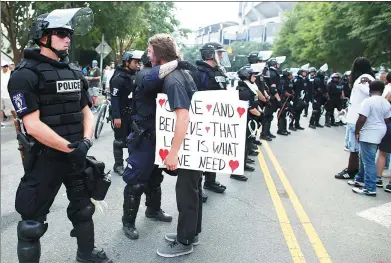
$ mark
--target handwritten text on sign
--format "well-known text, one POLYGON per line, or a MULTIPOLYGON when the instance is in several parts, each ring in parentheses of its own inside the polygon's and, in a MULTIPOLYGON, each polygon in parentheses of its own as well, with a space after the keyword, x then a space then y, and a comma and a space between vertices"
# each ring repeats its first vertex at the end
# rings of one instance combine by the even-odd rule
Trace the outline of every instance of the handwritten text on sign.
MULTIPOLYGON (((227 97, 227 91, 221 91, 221 96, 212 96, 208 95, 208 91, 202 91, 196 93, 192 100, 190 110, 189 108, 190 121, 187 134, 181 146, 178 159, 178 167, 180 168, 213 172, 229 174, 244 174, 244 154, 247 119, 247 102, 227 97)), ((169 152, 174 134, 176 118, 176 113, 171 111, 166 94, 159 94, 157 98, 156 125, 156 151, 155 164, 161 165, 169 152)))

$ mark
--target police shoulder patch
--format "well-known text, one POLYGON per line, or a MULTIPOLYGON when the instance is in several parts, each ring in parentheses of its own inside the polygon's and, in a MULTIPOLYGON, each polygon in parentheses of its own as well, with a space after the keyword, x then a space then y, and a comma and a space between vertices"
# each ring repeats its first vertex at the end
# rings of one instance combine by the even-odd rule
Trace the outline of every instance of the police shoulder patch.
POLYGON ((113 96, 117 96, 118 90, 118 88, 113 88, 112 94, 113 96))
POLYGON ((12 102, 15 109, 17 113, 21 114, 22 113, 26 112, 28 108, 27 107, 26 100, 23 93, 22 92, 18 92, 13 94, 12 95, 12 102))

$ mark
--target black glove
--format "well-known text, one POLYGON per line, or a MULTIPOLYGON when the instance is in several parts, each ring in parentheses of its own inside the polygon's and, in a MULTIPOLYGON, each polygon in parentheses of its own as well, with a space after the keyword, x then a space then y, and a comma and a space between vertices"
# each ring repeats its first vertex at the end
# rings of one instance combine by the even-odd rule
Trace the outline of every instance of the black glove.
POLYGON ((86 138, 81 139, 83 140, 78 141, 68 144, 68 148, 74 149, 72 152, 68 153, 68 158, 71 163, 74 170, 82 172, 85 169, 86 165, 86 159, 87 153, 92 144, 91 140, 90 140, 86 138))
POLYGON ((180 69, 192 71, 197 71, 197 68, 192 64, 188 61, 182 60, 178 60, 178 64, 177 69, 180 69))

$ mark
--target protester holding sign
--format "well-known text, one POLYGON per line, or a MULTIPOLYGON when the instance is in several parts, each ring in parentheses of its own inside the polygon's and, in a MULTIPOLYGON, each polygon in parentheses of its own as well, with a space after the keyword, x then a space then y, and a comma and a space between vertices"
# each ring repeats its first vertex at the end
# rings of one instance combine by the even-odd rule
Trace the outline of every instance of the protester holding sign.
MULTIPOLYGON (((193 243, 197 243, 198 235, 201 231, 202 203, 200 196, 199 186, 202 172, 188 169, 177 169, 177 175, 176 194, 179 213, 178 222, 177 233, 173 234, 168 234, 164 237, 171 242, 166 244, 157 250, 157 254, 163 257, 174 257, 188 254, 193 252, 193 243)), ((167 94, 168 101, 170 109, 174 110, 177 118, 177 124, 171 128, 174 129, 174 137, 171 145, 164 159, 165 166, 170 170, 176 170, 178 166, 178 154, 181 146, 184 142, 189 123, 189 110, 192 96, 197 90, 196 86, 190 75, 185 70, 175 70, 164 79, 163 92, 167 94)), ((148 56, 151 60, 152 66, 160 65, 177 59, 177 54, 176 45, 173 38, 169 35, 165 34, 158 34, 149 39, 148 52, 148 56)))

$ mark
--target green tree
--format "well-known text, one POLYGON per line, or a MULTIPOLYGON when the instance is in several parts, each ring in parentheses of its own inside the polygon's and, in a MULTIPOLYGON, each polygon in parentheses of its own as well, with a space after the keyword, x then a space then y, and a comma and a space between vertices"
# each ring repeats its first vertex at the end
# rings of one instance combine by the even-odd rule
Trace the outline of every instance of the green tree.
POLYGON ((285 22, 280 31, 278 39, 274 42, 274 52, 287 56, 287 64, 293 64, 300 65, 309 63, 313 66, 318 67, 327 62, 332 71, 343 71, 349 69, 354 59, 358 56, 366 56, 376 63, 389 63, 391 56, 390 48, 391 44, 391 5, 387 3, 371 3, 315 2, 297 3, 292 11, 287 13, 285 22))

